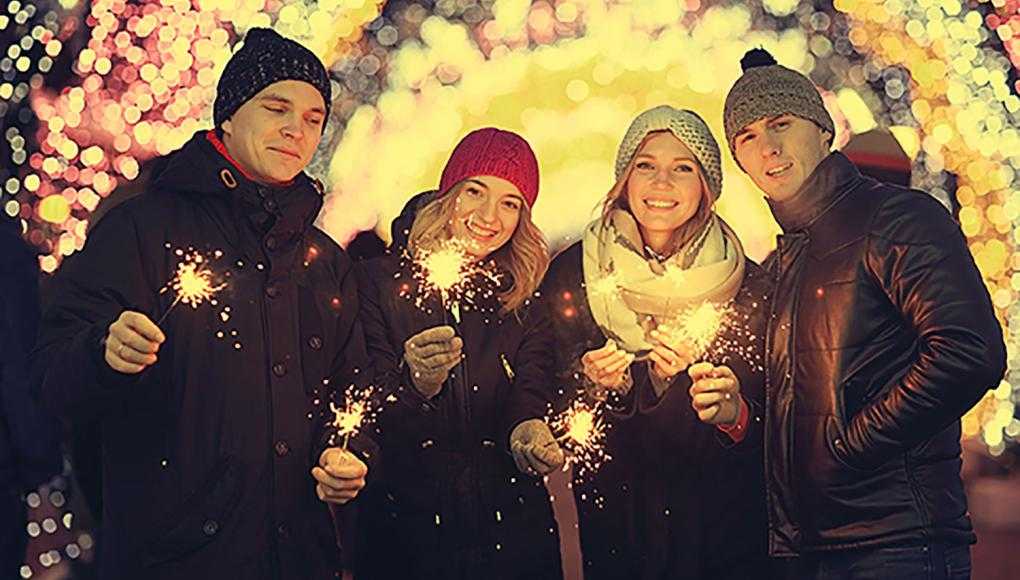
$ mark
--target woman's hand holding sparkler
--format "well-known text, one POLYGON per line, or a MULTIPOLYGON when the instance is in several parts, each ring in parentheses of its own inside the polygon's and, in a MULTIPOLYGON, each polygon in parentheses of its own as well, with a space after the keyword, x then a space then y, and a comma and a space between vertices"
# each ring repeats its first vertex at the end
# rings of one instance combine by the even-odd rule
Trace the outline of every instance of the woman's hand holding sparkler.
POLYGON ((716 366, 707 362, 700 362, 689 366, 688 371, 693 383, 690 389, 692 405, 700 420, 706 423, 716 425, 729 425, 735 423, 740 415, 741 401, 739 380, 730 368, 725 366, 716 366))
POLYGON ((459 364, 462 357, 463 339, 456 336, 453 328, 449 326, 440 326, 427 329, 409 338, 404 345, 404 357, 408 364, 415 387, 428 399, 437 395, 446 379, 450 370, 459 364))
POLYGON ((671 333, 656 329, 651 331, 650 336, 653 346, 647 357, 652 363, 652 371, 661 381, 669 381, 676 375, 688 369, 694 361, 694 347, 690 342, 671 333))
POLYGON ((328 503, 339 504, 344 504, 355 498, 366 483, 365 479, 368 469, 366 465, 352 453, 337 447, 332 447, 325 450, 320 456, 319 465, 313 468, 311 473, 316 482, 316 493, 320 500, 328 503))
POLYGON ((155 323, 144 314, 132 311, 123 311, 116 321, 110 325, 104 341, 105 348, 104 357, 107 363, 113 370, 127 374, 137 374, 157 361, 157 353, 161 345, 166 339, 165 335, 155 323))
POLYGON ((586 352, 581 358, 584 375, 597 387, 622 394, 627 392, 631 386, 628 371, 636 356, 618 347, 613 339, 609 339, 604 346, 598 349, 586 352))
POLYGON ((542 419, 530 419, 520 423, 515 427, 510 436, 510 449, 517 467, 521 472, 533 475, 545 475, 563 466, 566 459, 565 455, 549 427, 542 419))

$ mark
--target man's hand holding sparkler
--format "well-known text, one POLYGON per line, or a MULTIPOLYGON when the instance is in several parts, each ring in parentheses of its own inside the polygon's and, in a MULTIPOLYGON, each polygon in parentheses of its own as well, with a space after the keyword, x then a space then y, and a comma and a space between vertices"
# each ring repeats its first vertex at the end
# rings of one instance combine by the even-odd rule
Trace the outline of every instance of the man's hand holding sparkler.
POLYGON ((366 483, 365 477, 368 470, 367 466, 352 453, 337 447, 327 448, 320 456, 319 465, 313 468, 311 473, 316 482, 316 493, 320 500, 328 503, 339 504, 345 504, 355 498, 366 483))
POLYGON ((520 423, 515 427, 510 436, 510 449, 517 467, 521 472, 533 475, 545 475, 563 466, 566 459, 565 454, 556 440, 547 424, 542 419, 530 419, 520 423))
POLYGON ((706 423, 723 427, 735 424, 740 417, 742 404, 739 380, 728 366, 716 366, 707 362, 700 362, 690 366, 687 371, 693 382, 690 391, 692 406, 697 413, 700 420, 706 423))
POLYGON ((453 328, 449 326, 439 326, 424 330, 408 339, 404 345, 404 357, 410 369, 414 385, 426 398, 432 398, 438 394, 449 373, 461 360, 464 339, 456 336, 453 328))
POLYGON ((613 339, 608 339, 605 345, 598 349, 586 352, 581 359, 584 374, 596 387, 616 392, 620 394, 626 393, 632 385, 628 371, 636 356, 618 347, 613 339))
POLYGON ((104 357, 107 363, 113 370, 127 374, 137 374, 157 361, 157 353, 161 345, 166 339, 165 335, 155 323, 144 314, 132 311, 123 311, 116 321, 110 325, 108 332, 103 342, 105 346, 104 357))

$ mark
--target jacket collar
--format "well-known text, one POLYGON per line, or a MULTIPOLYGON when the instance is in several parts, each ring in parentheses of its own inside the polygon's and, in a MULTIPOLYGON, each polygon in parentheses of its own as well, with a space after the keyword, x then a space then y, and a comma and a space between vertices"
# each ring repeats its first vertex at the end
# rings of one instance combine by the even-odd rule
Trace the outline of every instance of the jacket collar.
POLYGON ((270 186, 254 182, 239 168, 223 147, 213 131, 199 131, 178 151, 170 155, 165 166, 153 183, 153 191, 176 195, 205 195, 230 197, 239 213, 248 216, 257 227, 264 232, 271 228, 286 235, 300 233, 312 225, 322 206, 322 186, 302 172, 286 185, 270 186))
POLYGON ((857 168, 846 156, 839 152, 833 152, 822 160, 798 191, 792 198, 784 201, 775 201, 765 198, 773 214, 785 234, 807 229, 846 195, 863 178, 857 168))

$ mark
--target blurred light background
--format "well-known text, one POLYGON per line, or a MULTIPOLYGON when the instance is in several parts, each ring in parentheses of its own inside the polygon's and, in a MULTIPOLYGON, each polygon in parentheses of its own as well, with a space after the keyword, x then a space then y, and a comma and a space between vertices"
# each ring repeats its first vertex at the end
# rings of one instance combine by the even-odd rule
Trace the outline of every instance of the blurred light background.
MULTIPOLYGON (((1020 229, 1020 75, 1020 0, 766 0, 759 2, 680 0, 164 0, 135 1, 113 0, 0 0, 0 210, 22 219, 27 238, 39 249, 42 271, 55 272, 64 257, 82 248, 93 212, 113 192, 139 189, 149 160, 177 149, 197 130, 210 127, 216 80, 238 41, 250 27, 269 26, 310 46, 328 64, 336 95, 331 122, 310 170, 330 188, 320 225, 343 245, 361 230, 374 229, 387 240, 389 223, 412 194, 435 187, 447 156, 458 139, 471 129, 490 124, 520 132, 533 144, 541 165, 542 183, 534 217, 557 249, 574 239, 612 183, 612 164, 620 138, 637 112, 662 103, 695 110, 722 136, 722 103, 746 49, 763 45, 783 64, 807 73, 821 88, 838 127, 837 148, 869 129, 886 129, 911 161, 914 185, 937 197, 957 214, 1007 333, 1010 373, 964 420, 970 477, 1007 476, 1014 462, 1020 422, 1015 416, 1020 384, 1017 343, 1020 338, 1020 229)), ((64 561, 88 556, 93 538, 74 524, 63 494, 66 479, 28 499, 38 513, 26 532, 33 536, 66 538, 31 554, 21 576, 36 577, 64 561)), ((753 185, 727 156, 720 214, 736 229, 751 256, 760 260, 772 249, 778 228, 753 185)), ((995 477, 971 489, 976 520, 984 508, 997 515, 998 488, 982 491, 995 477)))

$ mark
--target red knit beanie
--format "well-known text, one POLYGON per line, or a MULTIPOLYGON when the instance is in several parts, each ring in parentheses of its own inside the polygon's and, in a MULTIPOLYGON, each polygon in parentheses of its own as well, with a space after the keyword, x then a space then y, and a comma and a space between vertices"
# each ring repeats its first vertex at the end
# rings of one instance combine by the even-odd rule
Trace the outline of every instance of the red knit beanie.
POLYGON ((533 207, 538 195, 539 183, 539 173, 537 160, 530 146, 525 139, 515 133, 491 127, 474 130, 464 137, 454 149, 442 173, 439 191, 445 193, 456 184, 466 179, 476 176, 492 176, 504 179, 515 185, 520 191, 529 207, 533 207))

